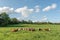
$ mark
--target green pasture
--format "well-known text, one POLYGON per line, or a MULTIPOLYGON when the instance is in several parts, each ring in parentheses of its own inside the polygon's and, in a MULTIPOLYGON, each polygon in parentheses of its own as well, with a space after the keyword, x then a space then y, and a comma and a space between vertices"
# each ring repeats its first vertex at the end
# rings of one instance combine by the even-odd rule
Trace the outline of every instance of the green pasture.
POLYGON ((9 25, 6 27, 0 27, 0 40, 60 40, 60 25, 56 25, 46 24, 17 24, 15 25, 9 25), (25 30, 16 32, 11 32, 11 29, 18 28, 22 28, 20 27, 25 28, 35 28, 37 30, 32 32, 33 31, 23 31, 25 30), (49 31, 44 31, 46 30, 40 31, 39 32, 38 28, 42 28, 43 29, 48 28, 52 29, 49 31))

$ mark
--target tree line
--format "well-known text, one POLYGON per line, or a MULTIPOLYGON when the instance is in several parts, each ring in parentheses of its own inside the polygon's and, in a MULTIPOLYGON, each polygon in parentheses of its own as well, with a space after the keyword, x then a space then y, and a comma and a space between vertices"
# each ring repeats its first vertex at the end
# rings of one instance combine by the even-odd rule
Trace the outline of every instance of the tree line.
POLYGON ((10 18, 8 14, 5 12, 4 12, 0 14, 0 26, 5 26, 13 24, 20 24, 18 23, 24 24, 22 23, 27 24, 60 24, 60 23, 56 23, 48 22, 33 22, 30 20, 26 21, 24 20, 20 21, 16 18, 10 18))
POLYGON ((32 21, 31 20, 27 21, 24 20, 20 21, 16 18, 10 18, 8 14, 5 12, 4 12, 0 14, 0 26, 6 26, 12 24, 17 24, 22 23, 20 24, 25 23, 32 23, 32 21))

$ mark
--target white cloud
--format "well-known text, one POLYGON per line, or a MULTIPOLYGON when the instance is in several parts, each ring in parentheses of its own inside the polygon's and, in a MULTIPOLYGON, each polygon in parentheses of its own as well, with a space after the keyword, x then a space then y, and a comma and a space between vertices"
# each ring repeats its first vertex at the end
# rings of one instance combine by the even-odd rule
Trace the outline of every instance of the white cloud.
POLYGON ((36 19, 32 21, 35 22, 48 22, 48 20, 47 16, 43 16, 41 19, 37 19, 36 21, 36 19))
POLYGON ((37 20, 33 20, 32 22, 39 22, 37 20))
POLYGON ((44 11, 48 11, 52 8, 49 6, 47 6, 47 7, 42 10, 44 11))
POLYGON ((41 19, 44 21, 48 19, 46 18, 41 19))
POLYGON ((35 12, 40 12, 40 8, 39 5, 36 5, 35 8, 35 12))
POLYGON ((26 7, 28 6, 20 7, 22 8, 18 8, 14 11, 17 13, 21 13, 23 17, 27 17, 31 14, 35 12, 40 12, 40 8, 37 4, 37 7, 36 5, 34 9, 32 8, 33 9, 26 7))
POLYGON ((48 11, 52 9, 54 9, 58 6, 55 4, 50 5, 52 6, 48 6, 43 9, 43 11, 48 11))
POLYGON ((20 20, 19 16, 17 19, 20 20))
POLYGON ((48 21, 48 18, 45 16, 43 16, 42 21, 48 21))
POLYGON ((0 13, 4 12, 8 13, 13 12, 14 9, 9 7, 0 7, 0 13))
POLYGON ((56 4, 52 4, 51 8, 54 9, 58 6, 56 4))
POLYGON ((14 8, 8 7, 4 6, 6 7, 0 7, 0 13, 4 12, 9 13, 16 12, 17 13, 21 13, 22 15, 22 17, 27 17, 31 14, 37 12, 41 11, 40 10, 39 5, 37 5, 33 8, 29 8, 26 6, 19 8, 18 7, 15 11, 14 8))
POLYGON ((21 13, 23 17, 28 17, 29 14, 33 13, 34 9, 29 9, 27 8, 29 7, 25 6, 21 8, 17 8, 15 11, 15 12, 20 13, 21 13))

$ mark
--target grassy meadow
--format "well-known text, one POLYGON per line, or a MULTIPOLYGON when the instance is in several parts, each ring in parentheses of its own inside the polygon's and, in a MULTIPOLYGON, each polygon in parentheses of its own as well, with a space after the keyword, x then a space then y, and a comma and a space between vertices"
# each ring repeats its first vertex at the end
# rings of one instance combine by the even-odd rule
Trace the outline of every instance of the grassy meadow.
POLYGON ((60 25, 56 25, 46 24, 17 24, 15 25, 10 25, 6 27, 0 27, 0 40, 60 40, 60 25), (18 28, 22 28, 20 27, 25 28, 35 28, 37 30, 32 32, 33 31, 23 31, 25 30, 16 32, 11 32, 11 29, 18 28), (40 31, 39 32, 38 28, 42 28, 43 29, 48 28, 52 29, 49 31, 44 31, 46 30, 40 31), (12 28, 12 26, 13 26, 13 27, 12 28))

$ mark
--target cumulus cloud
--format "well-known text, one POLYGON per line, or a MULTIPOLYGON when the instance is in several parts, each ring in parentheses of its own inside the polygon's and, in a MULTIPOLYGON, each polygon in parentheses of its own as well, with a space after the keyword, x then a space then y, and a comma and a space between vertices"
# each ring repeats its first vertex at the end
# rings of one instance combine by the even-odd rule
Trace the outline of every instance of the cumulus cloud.
POLYGON ((39 6, 37 6, 39 5, 35 6, 34 10, 33 8, 29 8, 26 6, 19 8, 18 8, 14 11, 17 13, 21 13, 23 17, 28 17, 29 15, 30 14, 35 12, 39 12, 40 10, 39 6))
POLYGON ((53 9, 57 7, 57 5, 56 4, 52 4, 51 8, 53 9))
POLYGON ((52 9, 54 9, 58 6, 55 4, 50 5, 52 6, 48 6, 43 9, 43 11, 48 11, 52 9))
POLYGON ((29 8, 26 6, 19 8, 18 7, 15 11, 14 8, 3 6, 5 7, 0 7, 0 15, 2 12, 11 13, 13 12, 20 13, 22 14, 22 17, 27 17, 31 14, 37 12, 41 11, 40 10, 39 6, 37 5, 33 8, 29 8))
POLYGON ((39 5, 36 5, 35 8, 35 12, 40 12, 40 8, 39 5))
POLYGON ((17 8, 15 11, 15 12, 20 13, 21 13, 23 17, 27 17, 29 14, 33 13, 34 9, 29 9, 27 8, 29 7, 25 6, 21 8, 17 8))
POLYGON ((9 7, 0 7, 0 13, 4 12, 8 13, 13 12, 14 9, 9 7))

